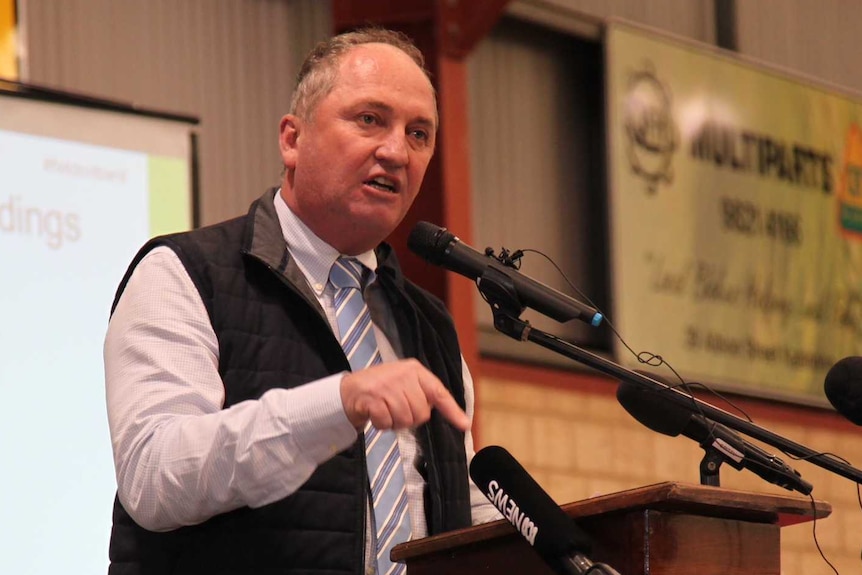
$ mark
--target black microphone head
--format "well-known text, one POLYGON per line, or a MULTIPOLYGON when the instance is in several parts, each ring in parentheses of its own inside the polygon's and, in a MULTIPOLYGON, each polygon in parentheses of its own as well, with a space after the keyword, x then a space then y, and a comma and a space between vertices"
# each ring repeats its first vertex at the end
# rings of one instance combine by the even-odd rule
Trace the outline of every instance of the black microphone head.
POLYGON ((627 412, 642 424, 652 430, 670 436, 678 436, 684 430, 691 420, 692 416, 691 412, 661 396, 665 393, 674 393, 670 391, 654 391, 631 383, 621 382, 617 390, 617 399, 627 412))
POLYGON ((552 563, 575 552, 588 553, 590 546, 589 539, 538 484, 507 450, 498 446, 488 446, 476 453, 469 467, 470 477, 483 493, 546 561, 552 563))
POLYGON ((854 357, 843 358, 832 366, 825 377, 824 390, 829 401, 839 413, 856 425, 862 425, 862 357, 854 357))
POLYGON ((439 264, 445 248, 450 242, 456 238, 453 234, 446 229, 425 221, 420 221, 415 225, 411 231, 407 241, 408 248, 417 255, 433 264, 439 264))

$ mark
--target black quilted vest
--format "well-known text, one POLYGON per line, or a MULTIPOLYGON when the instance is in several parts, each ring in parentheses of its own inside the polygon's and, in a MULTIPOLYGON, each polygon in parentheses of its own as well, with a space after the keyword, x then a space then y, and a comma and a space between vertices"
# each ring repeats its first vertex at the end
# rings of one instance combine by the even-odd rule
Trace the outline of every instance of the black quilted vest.
MULTIPOLYGON (((289 259, 270 191, 252 205, 247 216, 186 233, 156 238, 143 247, 130 266, 118 290, 114 306, 139 260, 157 245, 167 245, 177 253, 201 295, 219 343, 219 369, 226 391, 225 408, 278 387, 289 388, 351 368, 303 276, 289 259)), ((354 445, 322 465, 294 495, 259 509, 243 508, 214 517, 201 524, 163 533, 150 532, 137 525, 115 498, 110 549, 110 575, 175 574, 335 575, 363 573, 367 479, 362 436, 354 445)), ((453 322, 440 301, 404 278, 388 245, 377 249, 379 281, 396 323, 405 357, 415 357, 440 378, 463 408, 464 396, 460 354, 453 322)), ((463 434, 446 423, 435 411, 430 422, 415 432, 424 458, 416 464, 426 481, 425 508, 430 535, 470 525, 469 495, 463 434)))

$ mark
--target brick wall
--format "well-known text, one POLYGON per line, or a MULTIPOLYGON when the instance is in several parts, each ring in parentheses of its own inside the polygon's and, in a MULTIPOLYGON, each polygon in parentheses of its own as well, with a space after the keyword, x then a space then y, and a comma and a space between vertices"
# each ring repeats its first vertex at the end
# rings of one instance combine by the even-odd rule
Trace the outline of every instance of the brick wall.
MULTIPOLYGON (((478 371, 476 439, 477 447, 494 444, 507 448, 559 504, 664 481, 699 482, 698 467, 704 451, 686 437, 668 437, 648 430, 627 414, 615 399, 615 385, 604 378, 483 361, 478 371)), ((859 573, 862 566, 862 512, 857 501, 856 484, 808 463, 794 461, 781 456, 815 486, 812 495, 833 505, 833 515, 816 523, 817 537, 824 554, 843 573, 859 573)), ((862 462, 862 431, 831 412, 794 406, 761 404, 753 400, 737 399, 758 424, 813 449, 836 453, 857 466, 862 462)), ((795 575, 831 572, 815 548, 811 522, 782 529, 782 574, 795 575)), ((721 486, 729 488, 790 495, 789 491, 767 483, 754 474, 724 465, 721 472, 721 486)))

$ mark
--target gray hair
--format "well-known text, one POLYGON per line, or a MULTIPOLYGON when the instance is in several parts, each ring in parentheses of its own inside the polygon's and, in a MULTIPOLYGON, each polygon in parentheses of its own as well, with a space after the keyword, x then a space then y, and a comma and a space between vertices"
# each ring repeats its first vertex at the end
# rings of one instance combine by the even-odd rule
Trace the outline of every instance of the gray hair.
POLYGON ((378 27, 370 27, 338 35, 318 44, 307 56, 297 76, 297 84, 292 97, 289 112, 303 118, 310 119, 318 103, 333 90, 338 77, 338 65, 342 56, 354 47, 364 44, 375 43, 388 44, 400 50, 410 57, 430 80, 430 72, 426 69, 424 56, 409 37, 403 33, 378 27))

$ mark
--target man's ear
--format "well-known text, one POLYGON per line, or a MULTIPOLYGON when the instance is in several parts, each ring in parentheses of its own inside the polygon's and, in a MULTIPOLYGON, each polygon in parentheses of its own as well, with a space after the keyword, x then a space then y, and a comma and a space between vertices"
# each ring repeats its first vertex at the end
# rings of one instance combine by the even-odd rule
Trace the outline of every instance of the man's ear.
POLYGON ((289 170, 294 169, 296 165, 297 155, 297 146, 301 125, 301 120, 295 115, 289 114, 282 117, 280 122, 279 141, 280 151, 285 168, 289 170))

